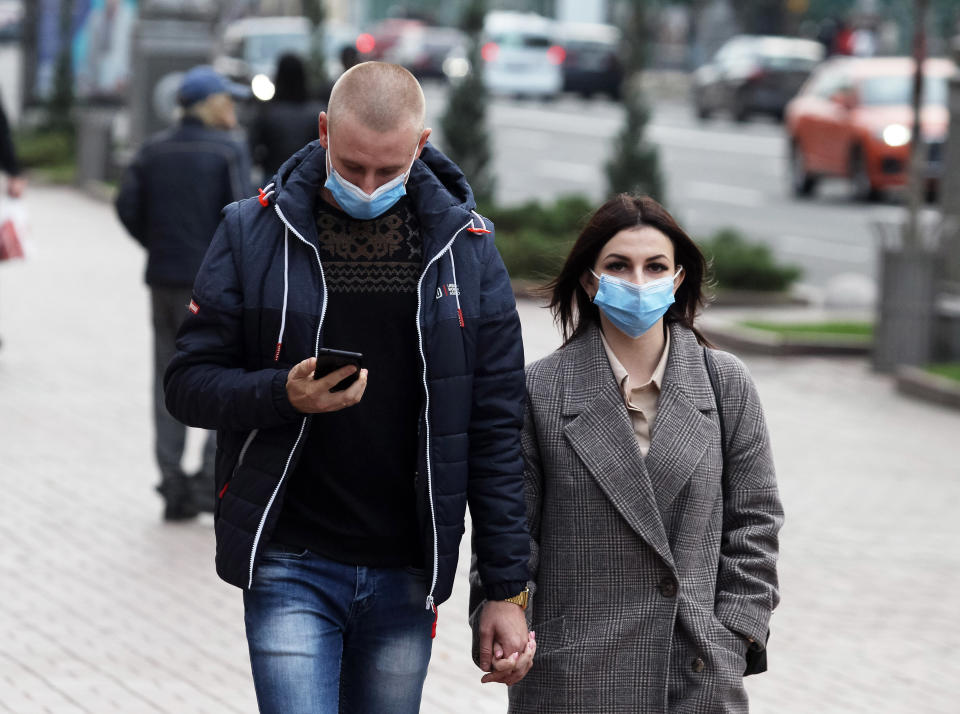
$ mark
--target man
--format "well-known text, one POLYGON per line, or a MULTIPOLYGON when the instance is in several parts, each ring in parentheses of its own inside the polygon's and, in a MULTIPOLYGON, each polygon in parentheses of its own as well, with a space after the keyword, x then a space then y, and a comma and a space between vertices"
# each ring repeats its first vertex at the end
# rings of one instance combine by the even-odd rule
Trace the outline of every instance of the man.
POLYGON ((422 89, 410 73, 394 64, 361 63, 342 75, 332 90, 328 112, 319 114, 320 136, 285 163, 259 197, 229 206, 195 283, 193 301, 178 338, 178 352, 166 375, 167 405, 184 422, 218 430, 217 568, 221 578, 244 589, 245 619, 255 685, 261 712, 417 712, 440 604, 450 596, 468 500, 478 565, 486 597, 482 667, 491 671, 483 679, 513 683, 528 671, 535 650, 524 620, 528 556, 519 436, 524 391, 521 331, 509 280, 493 241, 491 225, 476 213, 472 193, 460 170, 427 142, 422 89), (319 347, 362 353, 363 369, 347 366, 313 378, 319 347), (332 389, 351 374, 358 377, 344 392, 332 389))
POLYGON ((0 103, 0 172, 7 174, 7 195, 11 198, 18 199, 22 197, 26 186, 26 179, 21 176, 21 170, 12 141, 10 127, 1 101, 0 103))
POLYGON ((165 500, 164 519, 172 521, 194 518, 200 510, 212 511, 215 500, 213 477, 216 442, 214 432, 207 435, 201 470, 195 477, 188 477, 181 466, 186 429, 165 410, 162 380, 164 370, 175 352, 175 336, 191 296, 192 284, 225 205, 249 194, 249 158, 245 146, 234 140, 229 132, 237 126, 234 99, 246 96, 246 89, 226 80, 209 66, 198 66, 185 73, 177 95, 184 114, 179 126, 152 137, 140 150, 124 175, 116 203, 119 217, 131 235, 149 251, 145 278, 151 290, 155 348, 154 353, 155 383, 154 394, 155 452, 162 478, 158 490, 165 500))

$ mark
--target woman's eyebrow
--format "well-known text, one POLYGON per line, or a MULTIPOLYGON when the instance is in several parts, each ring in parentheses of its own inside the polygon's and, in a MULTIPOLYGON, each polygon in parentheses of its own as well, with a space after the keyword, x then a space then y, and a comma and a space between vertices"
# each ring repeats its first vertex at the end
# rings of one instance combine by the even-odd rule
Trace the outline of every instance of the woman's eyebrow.
POLYGON ((603 260, 608 260, 606 259, 614 258, 626 261, 631 260, 626 256, 616 253, 612 253, 603 257, 603 260))
POLYGON ((665 260, 669 259, 663 254, 659 254, 659 255, 648 257, 645 262, 648 262, 661 259, 665 260))

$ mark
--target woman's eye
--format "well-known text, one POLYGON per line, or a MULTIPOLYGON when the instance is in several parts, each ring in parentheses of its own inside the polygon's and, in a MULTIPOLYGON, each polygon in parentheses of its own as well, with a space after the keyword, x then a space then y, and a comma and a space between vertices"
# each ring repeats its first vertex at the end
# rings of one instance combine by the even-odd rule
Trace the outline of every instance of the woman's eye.
POLYGON ((656 273, 662 272, 667 270, 667 266, 661 264, 655 263, 647 266, 647 269, 653 272, 658 272, 656 273))
POLYGON ((627 268, 626 264, 622 262, 615 262, 605 266, 604 270, 611 272, 621 271, 627 268))

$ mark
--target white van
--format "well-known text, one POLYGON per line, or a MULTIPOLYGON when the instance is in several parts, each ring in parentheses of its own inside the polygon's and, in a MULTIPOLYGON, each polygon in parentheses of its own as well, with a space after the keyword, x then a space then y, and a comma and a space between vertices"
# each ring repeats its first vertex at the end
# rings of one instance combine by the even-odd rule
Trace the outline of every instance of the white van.
POLYGON ((564 56, 564 49, 554 44, 554 21, 532 13, 504 12, 489 12, 485 18, 483 36, 482 54, 484 61, 484 81, 491 94, 553 98, 561 92, 563 85, 562 67, 564 56))

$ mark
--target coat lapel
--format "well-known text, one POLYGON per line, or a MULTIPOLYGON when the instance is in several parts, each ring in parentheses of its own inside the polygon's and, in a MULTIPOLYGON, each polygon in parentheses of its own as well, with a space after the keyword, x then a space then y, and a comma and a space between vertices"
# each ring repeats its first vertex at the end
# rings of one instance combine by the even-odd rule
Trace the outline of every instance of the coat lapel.
POLYGON ((647 455, 646 464, 659 511, 665 512, 696 471, 718 429, 714 421, 703 413, 714 411, 713 395, 703 361, 702 350, 691 331, 675 324, 671 328, 671 347, 651 436, 651 445, 647 455))
POLYGON ((569 345, 568 372, 564 380, 563 413, 575 417, 565 426, 565 436, 602 491, 633 530, 650 545, 674 572, 675 567, 652 483, 637 443, 631 422, 602 345, 598 328, 592 326, 587 332, 569 345))

